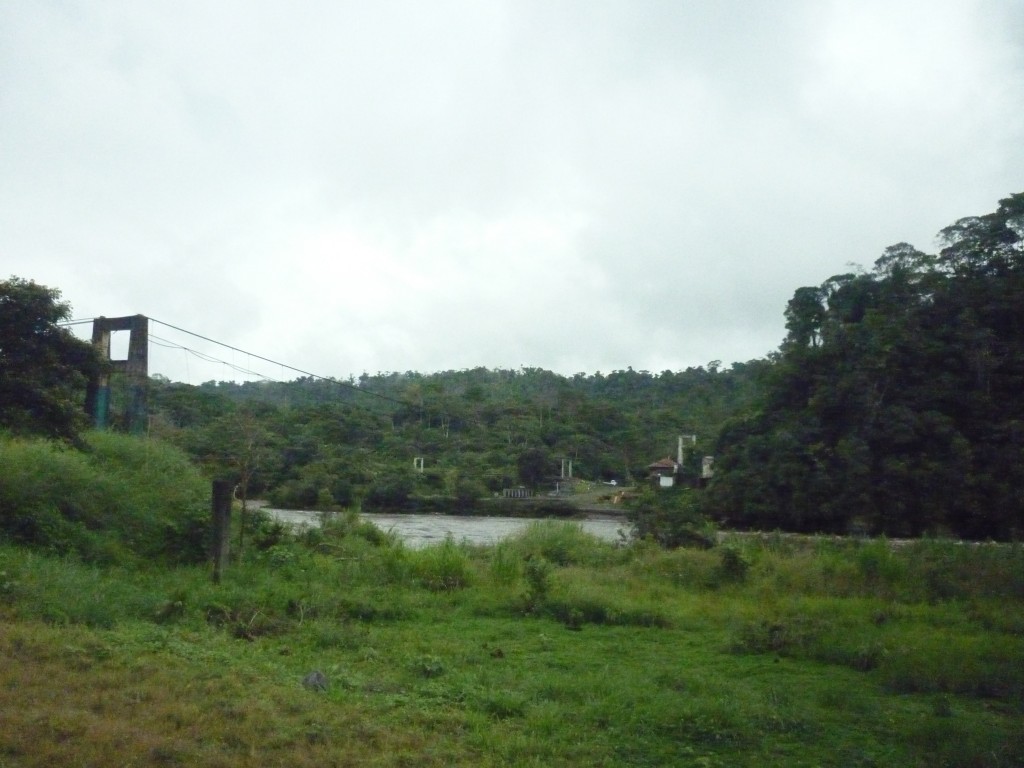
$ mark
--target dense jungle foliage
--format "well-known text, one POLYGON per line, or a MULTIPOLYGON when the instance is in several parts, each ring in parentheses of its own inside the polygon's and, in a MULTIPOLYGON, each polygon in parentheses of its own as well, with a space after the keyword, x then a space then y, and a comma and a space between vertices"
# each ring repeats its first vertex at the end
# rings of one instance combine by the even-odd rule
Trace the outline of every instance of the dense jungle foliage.
POLYGON ((721 369, 717 364, 675 372, 624 371, 567 378, 541 369, 451 371, 426 375, 413 372, 365 375, 351 382, 305 379, 289 382, 206 383, 198 387, 154 380, 151 391, 152 433, 176 443, 206 465, 246 481, 248 494, 269 495, 276 503, 303 507, 362 504, 366 508, 428 508, 431 502, 469 506, 477 499, 522 484, 546 494, 572 459, 574 477, 622 484, 644 479, 650 462, 676 454, 678 434, 697 434, 696 449, 687 444, 687 470, 696 477, 700 451, 709 452, 719 425, 738 410, 751 409, 766 362, 757 361, 721 369), (415 457, 424 458, 424 472, 412 471, 415 457))
POLYGON ((889 247, 870 272, 837 275, 817 287, 798 288, 786 310, 788 334, 765 382, 759 411, 732 421, 723 430, 718 447, 718 473, 705 509, 733 526, 840 532, 855 530, 903 536, 949 532, 969 538, 1019 538, 1024 529, 1024 193, 1002 200, 995 213, 962 219, 939 233, 943 248, 933 256, 904 243, 889 247))

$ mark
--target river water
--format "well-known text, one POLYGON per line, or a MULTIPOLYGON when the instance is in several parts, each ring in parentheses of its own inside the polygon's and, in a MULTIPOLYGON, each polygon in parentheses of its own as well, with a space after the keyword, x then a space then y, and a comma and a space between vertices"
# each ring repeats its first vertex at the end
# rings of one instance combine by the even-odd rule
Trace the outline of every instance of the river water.
MULTIPOLYGON (((466 542, 472 544, 492 544, 518 532, 540 519, 426 514, 404 514, 364 513, 359 516, 385 531, 392 531, 408 546, 416 548, 443 541, 449 536, 457 542, 466 542)), ((621 534, 628 536, 631 527, 629 522, 621 516, 608 516, 592 515, 585 518, 570 521, 579 525, 584 531, 607 541, 616 542, 621 540, 621 534)), ((275 519, 295 525, 319 526, 321 522, 321 513, 313 511, 283 510, 264 507, 263 511, 275 519)))

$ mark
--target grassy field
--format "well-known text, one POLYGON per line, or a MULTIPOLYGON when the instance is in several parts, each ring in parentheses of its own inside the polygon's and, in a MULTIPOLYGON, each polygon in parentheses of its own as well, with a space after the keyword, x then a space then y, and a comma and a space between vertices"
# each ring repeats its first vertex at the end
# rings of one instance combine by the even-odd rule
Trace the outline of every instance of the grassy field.
POLYGON ((588 537, 570 522, 538 523, 514 540, 490 548, 467 548, 454 543, 413 551, 352 517, 296 537, 266 524, 219 586, 211 583, 207 569, 173 564, 87 565, 74 556, 46 554, 8 545, 0 550, 0 766, 450 766, 1024 766, 1024 548, 921 542, 895 549, 883 542, 800 542, 778 537, 730 542, 712 549, 666 551, 645 543, 617 548, 588 537), (323 684, 302 682, 317 670, 323 684))

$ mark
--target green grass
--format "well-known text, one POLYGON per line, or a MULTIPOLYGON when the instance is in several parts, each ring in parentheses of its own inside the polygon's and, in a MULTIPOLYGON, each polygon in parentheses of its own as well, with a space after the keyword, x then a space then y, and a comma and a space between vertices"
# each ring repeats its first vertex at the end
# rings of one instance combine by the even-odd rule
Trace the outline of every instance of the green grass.
POLYGON ((203 567, 101 566, 9 545, 0 548, 0 654, 9 661, 0 671, 0 766, 87 765, 383 765, 1012 766, 1024 763, 1024 604, 1019 575, 1024 564, 1021 547, 969 547, 931 541, 891 551, 879 544, 734 542, 729 549, 663 551, 649 544, 617 549, 557 523, 489 549, 447 543, 414 551, 348 521, 299 542, 281 538, 232 565, 218 587, 203 567), (314 669, 328 677, 326 691, 307 690, 300 681, 314 669), (540 590, 527 574, 537 562, 544 563, 540 590), (943 564, 943 587, 934 590, 936 565, 943 564))

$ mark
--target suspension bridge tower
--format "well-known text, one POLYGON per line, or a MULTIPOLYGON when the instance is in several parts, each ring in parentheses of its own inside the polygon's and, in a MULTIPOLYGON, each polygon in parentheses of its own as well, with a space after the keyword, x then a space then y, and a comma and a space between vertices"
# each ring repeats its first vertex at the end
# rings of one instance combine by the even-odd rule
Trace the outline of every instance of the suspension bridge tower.
POLYGON ((100 317, 93 320, 92 342, 105 362, 101 371, 88 385, 86 400, 86 409, 97 429, 106 429, 110 423, 111 400, 111 377, 117 377, 125 392, 124 415, 129 431, 136 434, 145 432, 147 420, 148 360, 149 319, 141 314, 124 317, 112 318, 100 317), (115 360, 111 358, 111 333, 118 331, 129 331, 129 338, 127 358, 115 360))

